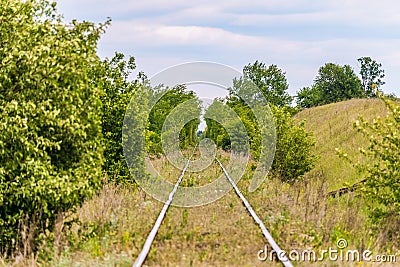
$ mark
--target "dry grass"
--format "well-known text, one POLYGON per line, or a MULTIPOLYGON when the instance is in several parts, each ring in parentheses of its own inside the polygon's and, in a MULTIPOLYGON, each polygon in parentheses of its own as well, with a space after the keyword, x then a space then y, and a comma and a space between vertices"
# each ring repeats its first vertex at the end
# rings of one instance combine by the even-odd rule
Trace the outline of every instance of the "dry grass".
MULTIPOLYGON (((238 185, 283 250, 295 250, 313 249, 319 253, 322 249, 335 248, 337 238, 347 238, 350 249, 371 249, 376 253, 381 252, 374 238, 371 236, 365 220, 362 201, 353 194, 337 199, 329 199, 325 197, 327 190, 326 178, 322 175, 314 173, 292 186, 275 179, 268 180, 256 191, 252 193, 246 192, 251 179, 245 176, 238 185)), ((208 205, 195 208, 187 208, 171 207, 154 242, 145 264, 152 266, 280 266, 275 262, 262 262, 257 259, 257 252, 265 247, 266 242, 257 226, 250 217, 237 196, 232 191, 224 197, 208 205)), ((145 196, 143 191, 111 184, 107 184, 98 196, 87 202, 78 212, 81 223, 65 233, 60 243, 67 244, 61 254, 56 254, 50 262, 39 261, 40 266, 130 266, 138 254, 163 204, 145 196)), ((343 263, 332 263, 325 261, 324 266, 353 266, 343 263)), ((213 164, 208 171, 213 174, 218 165, 213 164)), ((299 262, 296 266, 310 266, 309 262, 299 262)), ((33 260, 29 266, 34 266, 38 262, 33 260)), ((166 164, 164 168, 173 168, 166 164)), ((322 266, 319 261, 315 266, 322 266)))
MULTIPOLYGON (((238 185, 276 240, 285 251, 311 249, 319 252, 330 247, 335 248, 337 239, 344 238, 349 241, 349 248, 361 250, 370 249, 377 253, 379 249, 367 226, 363 210, 362 200, 351 194, 339 199, 329 199, 325 197, 327 190, 326 178, 320 174, 311 174, 302 181, 290 186, 275 179, 268 180, 255 193, 247 193, 250 178, 245 176, 238 185)), ((266 242, 257 226, 250 217, 237 196, 232 190, 229 194, 215 202, 205 206, 194 208, 171 207, 152 246, 146 265, 151 266, 271 266, 280 264, 272 262, 262 262, 257 259, 257 252, 265 246, 266 242)), ((84 225, 101 224, 105 230, 97 230, 99 237, 93 237, 84 243, 80 250, 70 252, 53 263, 63 267, 65 262, 72 266, 88 266, 92 265, 113 266, 127 266, 131 264, 140 251, 145 239, 157 216, 162 204, 146 197, 140 189, 135 195, 128 189, 107 185, 99 196, 87 203, 78 213, 84 225)), ((323 262, 328 266, 350 266, 342 263, 323 262)), ((218 166, 214 163, 208 171, 213 174, 218 166)), ((309 262, 301 263, 297 266, 310 266, 309 262)), ((166 164, 164 168, 173 168, 166 164)))

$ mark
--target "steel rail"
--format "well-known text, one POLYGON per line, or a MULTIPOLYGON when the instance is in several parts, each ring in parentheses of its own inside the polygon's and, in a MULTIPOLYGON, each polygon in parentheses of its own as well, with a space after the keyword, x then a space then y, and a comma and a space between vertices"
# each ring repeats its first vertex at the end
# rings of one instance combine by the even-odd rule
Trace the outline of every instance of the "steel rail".
POLYGON ((294 267, 286 256, 283 250, 281 250, 277 243, 276 243, 262 221, 257 215, 249 203, 240 191, 231 177, 230 177, 228 173, 220 161, 216 158, 216 160, 219 164, 223 171, 225 175, 231 184, 234 189, 236 193, 242 201, 246 208, 253 218, 256 223, 258 224, 261 229, 263 234, 275 252, 279 259, 285 267, 294 267))
POLYGON ((144 262, 150 250, 152 244, 162 222, 171 203, 174 195, 176 192, 182 180, 186 170, 189 165, 190 161, 190 159, 189 159, 186 164, 180 176, 173 189, 170 193, 168 199, 164 205, 151 231, 148 236, 140 254, 132 266, 135 267, 141 267, 144 262))

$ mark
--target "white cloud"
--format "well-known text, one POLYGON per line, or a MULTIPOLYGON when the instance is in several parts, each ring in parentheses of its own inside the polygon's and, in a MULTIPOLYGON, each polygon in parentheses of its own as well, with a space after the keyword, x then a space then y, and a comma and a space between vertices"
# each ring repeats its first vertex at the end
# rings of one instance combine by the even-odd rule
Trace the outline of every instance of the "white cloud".
POLYGON ((160 25, 138 24, 134 21, 130 22, 125 21, 123 22, 115 22, 104 37, 104 42, 132 43, 134 45, 150 47, 149 46, 155 47, 168 45, 169 46, 186 46, 195 45, 202 46, 207 45, 211 46, 223 43, 228 46, 235 46, 242 45, 246 43, 257 43, 260 39, 256 37, 242 35, 230 32, 220 28, 193 26, 176 26, 160 25))
POLYGON ((320 24, 328 23, 333 24, 346 24, 350 26, 367 27, 374 26, 378 27, 391 26, 393 27, 400 26, 400 16, 398 16, 398 11, 400 8, 400 2, 395 2, 391 1, 393 5, 385 5, 385 1, 374 1, 367 4, 363 1, 339 1, 339 3, 333 2, 325 8, 308 12, 296 12, 272 14, 264 13, 247 13, 239 14, 233 19, 233 23, 237 25, 256 26, 272 24, 289 25, 297 25, 312 24, 316 27, 320 24))
POLYGON ((284 1, 280 0, 254 0, 250 2, 239 0, 223 0, 215 1, 208 0, 195 2, 184 0, 172 0, 168 1, 162 0, 117 0, 113 1, 99 0, 59 0, 58 5, 62 11, 66 12, 68 17, 77 16, 83 18, 87 16, 92 17, 94 13, 103 18, 109 16, 116 19, 122 14, 130 16, 150 17, 158 23, 164 23, 160 19, 177 22, 189 22, 194 19, 202 18, 206 22, 210 19, 214 20, 219 16, 232 18, 237 24, 256 25, 263 23, 280 21, 290 23, 296 22, 335 21, 339 23, 344 22, 350 22, 366 26, 366 25, 383 23, 385 25, 400 23, 398 12, 400 8, 400 2, 393 0, 367 1, 363 0, 327 0, 323 1, 301 0, 284 1), (164 10, 164 14, 158 13, 164 10))
POLYGON ((397 50, 400 40, 393 40, 389 42, 378 40, 361 39, 357 40, 352 40, 340 38, 325 40, 308 41, 264 36, 256 36, 241 34, 215 27, 189 26, 175 26, 152 24, 139 24, 135 21, 126 21, 122 22, 115 22, 104 37, 103 41, 107 43, 123 44, 128 43, 136 47, 187 46, 205 46, 213 48, 228 49, 239 51, 251 51, 255 52, 260 51, 269 51, 288 56, 293 56, 296 54, 306 54, 327 57, 339 53, 343 55, 353 54, 355 50, 359 52, 369 52, 374 49, 384 55, 397 50))

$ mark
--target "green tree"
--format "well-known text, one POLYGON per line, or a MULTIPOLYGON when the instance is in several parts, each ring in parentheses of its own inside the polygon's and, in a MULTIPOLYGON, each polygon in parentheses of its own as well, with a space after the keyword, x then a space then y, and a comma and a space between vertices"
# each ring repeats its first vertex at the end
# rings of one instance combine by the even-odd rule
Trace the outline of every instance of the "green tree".
POLYGON ((307 87, 299 91, 296 100, 298 106, 305 108, 337 102, 355 98, 362 98, 364 95, 360 80, 349 65, 342 66, 331 63, 327 63, 320 68, 311 88, 307 87))
POLYGON ((205 118, 206 124, 207 126, 204 133, 205 138, 209 138, 214 141, 214 142, 218 148, 221 148, 225 150, 229 150, 230 148, 230 141, 229 136, 223 126, 215 120, 209 118, 205 118))
POLYGON ((303 121, 299 123, 292 117, 290 112, 285 108, 281 108, 271 105, 271 109, 273 113, 276 127, 276 151, 272 167, 272 171, 274 175, 283 181, 290 183, 294 182, 307 172, 311 170, 314 165, 316 159, 311 150, 315 143, 315 141, 311 133, 310 133, 305 130, 305 122, 303 121))
POLYGON ((377 62, 369 57, 362 57, 357 60, 361 65, 360 69, 360 73, 362 80, 362 85, 364 92, 365 97, 376 97, 376 92, 379 88, 386 83, 382 80, 385 76, 384 71, 382 68, 382 64, 377 62))
MULTIPOLYGON (((240 117, 248 132, 250 145, 252 152, 254 158, 258 159, 261 153, 261 137, 260 130, 256 122, 256 118, 247 103, 240 96, 245 97, 249 101, 256 105, 260 104, 264 106, 270 104, 280 107, 286 107, 290 105, 292 101, 292 97, 288 93, 288 84, 284 72, 275 65, 271 65, 267 67, 265 63, 257 60, 255 63, 246 65, 243 69, 243 77, 233 79, 233 87, 228 89, 229 93, 225 103, 241 116, 240 117)), ((222 138, 222 140, 227 140, 227 138, 222 138)))
MULTIPOLYGON (((146 139, 148 140, 147 145, 147 151, 154 154, 159 154, 163 153, 161 143, 161 136, 164 123, 168 115, 177 107, 188 100, 197 99, 197 97, 193 91, 185 91, 186 87, 182 85, 179 85, 173 88, 154 88, 149 92, 152 94, 151 98, 156 99, 158 95, 163 95, 152 108, 149 115, 147 128, 146 139)), ((200 115, 201 111, 200 102, 198 102, 197 110, 198 112, 198 118, 190 121, 180 130, 180 147, 185 148, 190 145, 195 145, 197 141, 196 133, 200 122, 200 115)))
MULTIPOLYGON (((249 64, 243 68, 243 75, 244 79, 249 79, 257 86, 264 97, 268 102, 273 104, 279 107, 290 105, 292 98, 288 93, 288 85, 286 77, 284 72, 275 65, 271 65, 267 67, 263 62, 257 60, 254 64, 249 64)), ((259 96, 255 95, 253 96, 256 98, 259 96)))
POLYGON ((227 105, 231 107, 239 116, 246 129, 247 133, 249 137, 249 141, 252 154, 255 159, 259 159, 261 152, 261 136, 260 129, 255 116, 251 109, 248 105, 241 101, 229 101, 228 99, 227 105))
MULTIPOLYGON (((233 82, 233 87, 229 89, 229 94, 225 101, 219 101, 228 106, 238 115, 246 130, 250 145, 250 150, 254 159, 261 159, 262 139, 260 126, 265 125, 259 125, 255 115, 247 102, 239 96, 242 96, 251 101, 255 99, 256 106, 261 106, 270 105, 276 128, 276 151, 274 160, 272 164, 272 172, 283 181, 291 183, 295 181, 312 168, 314 161, 314 157, 311 151, 314 141, 311 134, 306 132, 304 123, 297 123, 292 116, 294 110, 290 107, 286 105, 290 102, 278 101, 282 107, 277 106, 272 103, 268 103, 269 98, 263 98, 259 95, 264 93, 259 91, 260 85, 257 87, 251 85, 249 79, 235 79, 233 82)), ((230 139, 227 131, 218 123, 212 120, 206 119, 207 125, 206 136, 214 140, 217 146, 225 149, 230 148, 230 139)), ((238 136, 244 136, 241 132, 238 136)), ((255 66, 259 66, 258 61, 255 66)), ((268 134, 263 137, 267 138, 268 134)), ((227 122, 226 125, 231 125, 227 122)), ((220 113, 225 114, 226 112, 220 113)))
POLYGON ((296 102, 297 106, 303 108, 309 108, 314 106, 318 106, 322 101, 321 91, 316 87, 314 86, 312 87, 305 87, 300 90, 297 95, 296 102))
POLYGON ((54 3, 46 1, 32 1, 0 0, 0 197, 0 253, 6 253, 22 245, 22 236, 18 226, 25 225, 29 230, 28 241, 30 249, 35 247, 41 238, 50 238, 57 217, 79 206, 99 188, 102 174, 101 166, 103 158, 102 144, 100 90, 93 81, 101 64, 96 52, 97 43, 106 26, 86 22, 75 22, 65 24, 56 12, 54 3))
POLYGON ((325 104, 332 103, 354 98, 358 98, 363 97, 363 92, 360 80, 349 65, 342 66, 332 63, 328 63, 320 68, 314 84, 316 90, 320 91, 321 99, 321 104, 325 104))
MULTIPOLYGON (((181 129, 179 136, 180 147, 181 149, 185 149, 189 147, 190 146, 195 146, 197 142, 198 138, 197 133, 199 123, 200 125, 200 120, 201 119, 198 118, 191 120, 181 129)), ((199 115, 201 110, 199 107, 198 109, 199 115)))
POLYGON ((234 149, 235 152, 245 152, 247 147, 247 136, 246 129, 242 125, 244 119, 238 116, 238 112, 232 109, 222 101, 220 99, 216 99, 208 108, 205 114, 205 118, 207 125, 205 136, 213 140, 217 146, 223 149, 228 150, 234 149))

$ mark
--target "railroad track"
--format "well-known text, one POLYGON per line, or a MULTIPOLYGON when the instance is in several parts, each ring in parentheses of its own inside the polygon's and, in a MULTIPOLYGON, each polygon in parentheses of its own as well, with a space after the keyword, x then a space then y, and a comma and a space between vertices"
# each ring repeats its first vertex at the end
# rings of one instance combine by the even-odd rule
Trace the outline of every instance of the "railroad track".
MULTIPOLYGON (((258 216, 253 209, 250 204, 240 191, 236 184, 220 161, 217 159, 215 159, 223 171, 226 177, 232 186, 235 192, 240 199, 247 210, 261 230, 263 235, 266 239, 272 248, 277 254, 279 259, 285 267, 294 267, 289 260, 284 254, 280 254, 282 251, 269 232, 262 221, 258 216)), ((168 199, 164 205, 152 229, 149 234, 143 247, 139 255, 135 261, 132 266, 135 267, 140 267, 144 263, 149 252, 153 241, 160 227, 162 222, 165 217, 169 207, 178 188, 182 181, 186 171, 191 161, 191 156, 186 164, 173 189, 170 193, 168 199)))

